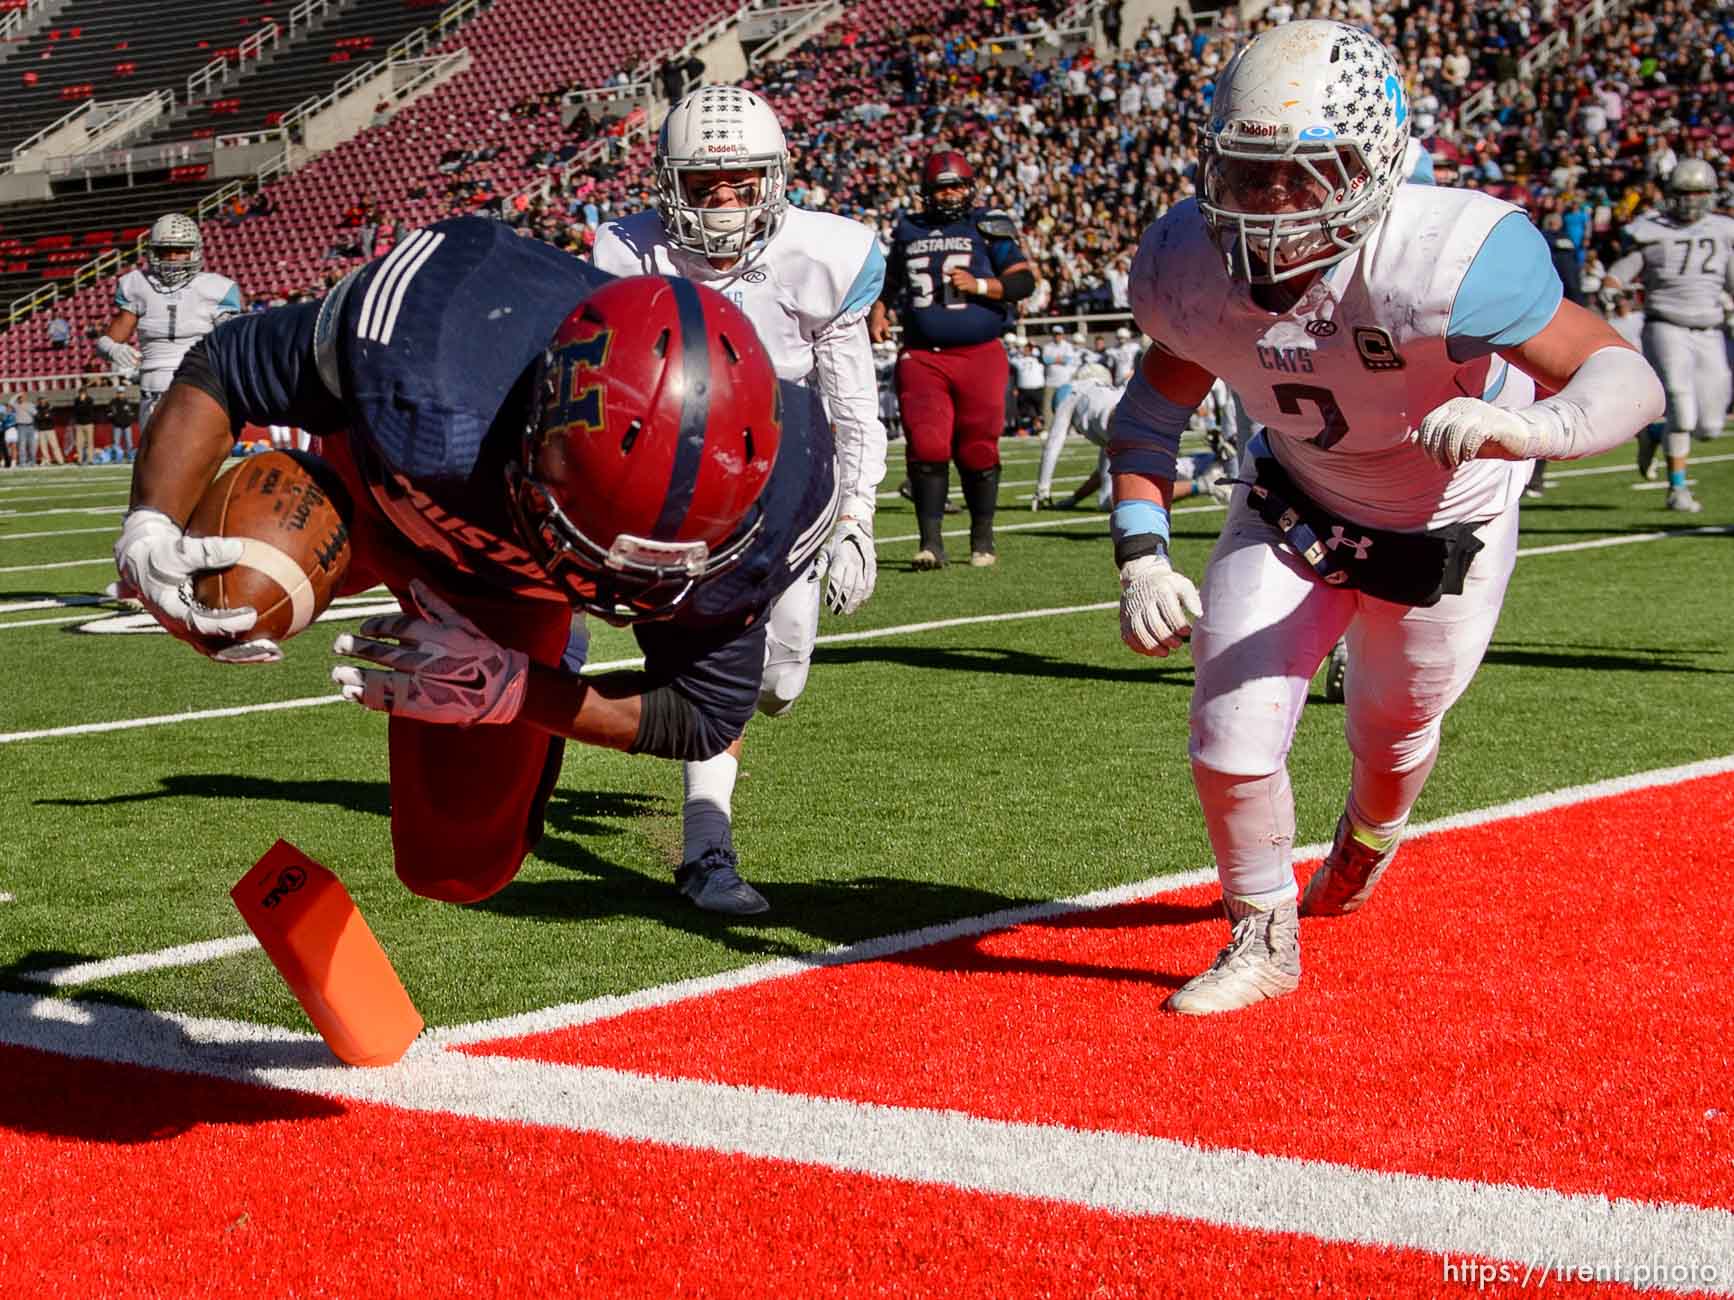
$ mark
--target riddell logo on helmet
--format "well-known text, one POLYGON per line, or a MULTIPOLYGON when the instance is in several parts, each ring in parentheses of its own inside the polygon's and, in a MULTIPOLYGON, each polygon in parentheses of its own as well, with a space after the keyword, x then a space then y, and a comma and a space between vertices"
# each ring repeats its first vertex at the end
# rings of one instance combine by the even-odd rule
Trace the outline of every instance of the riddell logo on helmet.
POLYGON ((1229 124, 1226 134, 1262 138, 1275 138, 1285 134, 1293 129, 1285 125, 1245 120, 1237 120, 1229 124))

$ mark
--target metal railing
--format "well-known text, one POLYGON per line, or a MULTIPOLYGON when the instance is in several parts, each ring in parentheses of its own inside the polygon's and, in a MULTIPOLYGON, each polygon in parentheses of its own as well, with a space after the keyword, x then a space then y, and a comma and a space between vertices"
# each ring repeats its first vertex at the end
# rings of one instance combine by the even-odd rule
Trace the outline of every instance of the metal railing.
POLYGON ((843 0, 819 0, 812 4, 787 6, 772 12, 793 15, 789 21, 761 44, 755 46, 746 56, 749 71, 757 71, 761 64, 781 58, 790 50, 802 44, 818 31, 843 13, 843 0))
POLYGON ((275 47, 282 39, 292 39, 296 30, 311 23, 339 4, 342 0, 301 0, 290 12, 286 27, 273 20, 242 42, 232 55, 220 55, 188 77, 185 103, 192 104, 213 89, 227 81, 232 71, 261 58, 266 47, 275 47))
POLYGON ((14 170, 21 159, 25 158, 40 143, 71 124, 75 119, 93 112, 96 107, 96 100, 92 97, 83 101, 12 149, 10 161, 0 167, 0 171, 14 170))
POLYGON ((47 0, 28 0, 25 4, 8 12, 0 21, 0 41, 10 40, 29 20, 32 16, 47 0))
POLYGON ((390 47, 382 58, 341 78, 327 93, 304 100, 284 114, 280 123, 286 128, 295 128, 332 106, 362 84, 382 74, 390 63, 417 55, 444 40, 454 29, 470 19, 483 6, 483 0, 460 0, 444 10, 436 21, 401 38, 390 47))
MULTIPOLYGON (((1592 0, 1572 14, 1570 36, 1563 27, 1555 29, 1518 59, 1516 81, 1529 82, 1575 49, 1580 49, 1592 31, 1623 14, 1634 0, 1592 0)), ((1492 112, 1496 101, 1496 85, 1489 81, 1458 105, 1457 129, 1464 132, 1476 119, 1492 112)))

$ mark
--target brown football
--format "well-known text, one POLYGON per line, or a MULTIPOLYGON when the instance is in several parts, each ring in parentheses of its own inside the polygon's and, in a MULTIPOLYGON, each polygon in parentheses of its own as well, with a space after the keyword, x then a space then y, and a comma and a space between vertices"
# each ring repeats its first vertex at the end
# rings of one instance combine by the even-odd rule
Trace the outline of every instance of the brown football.
POLYGON ((242 560, 229 569, 198 575, 193 588, 198 602, 213 608, 254 607, 259 618, 250 636, 281 641, 301 631, 328 607, 350 562, 349 501, 341 483, 324 461, 305 453, 275 450, 250 456, 218 477, 207 489, 186 525, 189 535, 241 538, 247 545, 242 560))

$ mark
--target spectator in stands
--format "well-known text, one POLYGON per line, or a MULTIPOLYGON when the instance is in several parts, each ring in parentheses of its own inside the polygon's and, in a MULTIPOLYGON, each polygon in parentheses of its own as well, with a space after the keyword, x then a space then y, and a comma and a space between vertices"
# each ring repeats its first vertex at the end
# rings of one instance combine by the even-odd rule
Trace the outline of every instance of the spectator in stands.
POLYGON ((49 323, 47 330, 48 341, 51 349, 58 351, 66 349, 70 344, 72 336, 72 325, 64 316, 57 313, 49 323))
POLYGON ((71 408, 75 458, 80 465, 87 466, 92 463, 97 406, 89 385, 81 382, 75 395, 71 408))
POLYGON ((3 451, 3 463, 6 468, 11 468, 19 463, 19 454, 18 447, 19 437, 11 408, 6 404, 0 401, 0 451, 3 451))

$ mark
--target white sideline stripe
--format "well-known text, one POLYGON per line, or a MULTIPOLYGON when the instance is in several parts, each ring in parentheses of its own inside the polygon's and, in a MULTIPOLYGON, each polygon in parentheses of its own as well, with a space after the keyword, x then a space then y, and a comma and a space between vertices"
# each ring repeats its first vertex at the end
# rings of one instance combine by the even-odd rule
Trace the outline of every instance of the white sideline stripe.
POLYGON ((306 698, 106 722, 79 724, 28 732, 0 733, 0 744, 31 739, 94 734, 161 725, 232 717, 255 713, 311 707, 342 701, 343 695, 336 695, 306 698))
POLYGON ((1734 525, 1708 525, 1593 540, 1582 542, 1520 549, 1517 554, 1522 557, 1558 554, 1684 537, 1721 535, 1734 533, 1734 525))
POLYGON ((42 509, 17 511, 0 509, 0 519, 18 519, 51 515, 78 514, 113 514, 118 519, 123 512, 115 505, 90 507, 57 507, 42 509))
MULTIPOLYGON (((1059 916, 1157 897, 1215 879, 1214 866, 1177 874, 1163 875, 1093 893, 959 920, 792 958, 778 958, 717 974, 486 1021, 472 1022, 429 1031, 431 1039, 448 1043, 475 1043, 584 1025, 727 990, 739 989, 813 969, 869 960, 963 937, 1059 916)), ((1417 824, 1406 830, 1404 843, 1444 831, 1465 829, 1649 788, 1675 784, 1734 771, 1734 754, 1722 757, 1589 783, 1417 824)), ((1299 863, 1323 858, 1329 843, 1295 846, 1292 861, 1299 863)))
POLYGON ((39 539, 104 533, 109 534, 118 534, 119 529, 115 527, 103 527, 101 528, 86 528, 16 534, 0 534, 0 542, 39 539))
MULTIPOLYGON (((0 623, 0 632, 23 628, 79 623, 84 625, 80 630, 90 634, 159 634, 167 632, 148 613, 120 614, 94 620, 87 613, 0 623)), ((320 623, 358 619, 380 614, 399 613, 400 607, 393 598, 387 602, 352 606, 333 606, 313 621, 320 623)))
MULTIPOLYGON (((71 496, 86 496, 91 494, 93 488, 82 488, 69 486, 63 487, 46 485, 49 491, 23 496, 10 496, 0 499, 0 504, 11 505, 24 502, 63 500, 71 496)), ((91 487, 101 490, 118 486, 118 484, 104 484, 91 487)))
POLYGON ((318 1040, 273 1028, 150 1013, 135 1009, 0 993, 0 1040, 35 1050, 174 1071, 419 1112, 600 1134, 614 1139, 794 1163, 972 1192, 1067 1203, 1123 1215, 1170 1217, 1236 1228, 1527 1264, 1544 1259, 1685 1261, 1716 1266, 1726 1288, 1734 1215, 1725 1210, 1378 1171, 1230 1149, 1206 1149, 1173 1139, 980 1118, 955 1111, 890 1106, 604 1069, 466 1055, 421 1042, 397 1065, 369 1071, 335 1066, 318 1040))
POLYGON ((89 567, 97 565, 106 565, 113 567, 115 562, 113 555, 81 560, 42 563, 25 565, 0 567, 0 573, 8 574, 60 570, 79 567, 89 567))
POLYGON ((195 965, 261 947, 258 940, 250 934, 166 948, 158 951, 84 962, 62 967, 21 973, 18 978, 55 987, 68 987, 104 979, 162 969, 195 965))
MULTIPOLYGON (((69 595, 8 604, 0 604, 0 615, 54 608, 68 608, 100 604, 117 603, 117 599, 104 595, 69 595)), ((337 598, 332 603, 333 609, 363 603, 371 596, 387 591, 381 584, 365 591, 337 598)))

